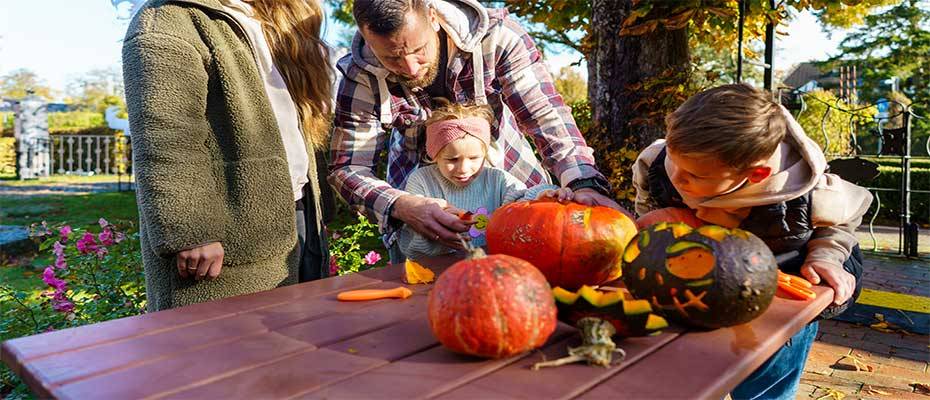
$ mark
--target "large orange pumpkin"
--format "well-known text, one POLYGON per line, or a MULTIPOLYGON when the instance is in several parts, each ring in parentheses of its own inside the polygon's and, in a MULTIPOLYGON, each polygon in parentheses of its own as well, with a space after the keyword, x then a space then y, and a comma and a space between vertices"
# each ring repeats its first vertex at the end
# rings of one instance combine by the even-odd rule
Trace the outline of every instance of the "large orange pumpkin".
POLYGON ((697 228, 707 224, 706 222, 698 218, 693 210, 685 208, 668 207, 654 210, 649 212, 637 219, 636 224, 639 229, 644 229, 661 222, 676 223, 685 223, 693 228, 697 228))
POLYGON ((431 329, 441 344, 456 352, 483 357, 494 358, 507 357, 537 348, 543 345, 555 329, 557 322, 557 311, 550 287, 541 273, 531 264, 523 260, 505 255, 484 256, 483 252, 476 250, 477 254, 470 258, 456 263, 439 276, 429 295, 428 302, 428 316, 431 329))
POLYGON ((486 232, 489 253, 511 255, 528 261, 543 273, 551 285, 573 290, 585 285, 594 286, 619 278, 621 273, 621 260, 625 247, 637 233, 635 223, 622 212, 606 207, 597 206, 593 207, 570 202, 564 203, 548 199, 528 202, 517 202, 501 207, 492 214, 486 232))

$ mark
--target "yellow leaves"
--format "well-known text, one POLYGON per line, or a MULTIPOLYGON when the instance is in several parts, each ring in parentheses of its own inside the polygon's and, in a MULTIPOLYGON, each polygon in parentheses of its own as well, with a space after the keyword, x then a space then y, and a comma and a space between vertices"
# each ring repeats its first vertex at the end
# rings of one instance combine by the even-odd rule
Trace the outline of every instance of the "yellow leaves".
POLYGON ((866 363, 857 357, 850 355, 844 355, 838 362, 831 367, 836 369, 849 370, 854 370, 857 372, 874 372, 874 367, 866 363), (842 361, 847 359, 852 360, 852 364, 845 363, 842 361))
POLYGON ((620 32, 620 36, 637 36, 647 34, 653 32, 658 26, 659 20, 651 20, 641 24, 635 25, 628 27, 622 28, 620 32))
POLYGON ((877 331, 885 333, 896 333, 911 334, 900 327, 885 320, 883 314, 877 313, 873 315, 878 322, 870 325, 870 328, 877 331))
POLYGON ((841 400, 846 397, 846 393, 830 388, 824 388, 828 392, 815 400, 824 400, 828 399, 837 400, 841 400))
POLYGON ((435 273, 431 270, 414 261, 408 259, 405 263, 405 273, 403 279, 405 283, 409 284, 430 283, 434 281, 435 273))
POLYGON ((879 390, 874 388, 870 385, 866 385, 867 389, 866 388, 865 392, 872 395, 879 395, 886 396, 891 395, 891 393, 886 391, 879 390))

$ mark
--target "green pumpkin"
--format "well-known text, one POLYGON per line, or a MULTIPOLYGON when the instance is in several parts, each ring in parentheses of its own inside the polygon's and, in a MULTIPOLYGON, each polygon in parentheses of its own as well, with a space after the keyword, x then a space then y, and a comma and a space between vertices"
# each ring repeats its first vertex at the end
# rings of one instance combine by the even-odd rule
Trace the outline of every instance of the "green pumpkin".
POLYGON ((746 323, 760 315, 769 307, 777 288, 777 267, 773 254, 761 239, 746 231, 709 225, 694 229, 685 224, 661 222, 641 231, 624 252, 622 279, 634 298, 648 300, 657 311, 676 321, 692 326, 712 329, 746 323))
POLYGON ((592 317, 606 321, 613 325, 618 336, 629 337, 651 335, 668 326, 667 321, 662 317, 653 313, 650 303, 645 300, 625 300, 621 291, 604 291, 585 285, 575 292, 568 291, 560 287, 553 288, 553 294, 556 300, 559 320, 574 326, 582 319, 592 317))

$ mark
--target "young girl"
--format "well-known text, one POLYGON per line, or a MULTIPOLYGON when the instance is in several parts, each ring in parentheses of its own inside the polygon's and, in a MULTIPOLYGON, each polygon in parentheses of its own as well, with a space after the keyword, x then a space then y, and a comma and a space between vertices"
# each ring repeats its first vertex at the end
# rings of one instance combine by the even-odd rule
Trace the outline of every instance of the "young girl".
MULTIPOLYGON (((427 197, 445 199, 451 206, 446 210, 457 215, 471 213, 471 229, 465 233, 473 246, 485 246, 485 229, 490 215, 500 206, 518 200, 530 200, 540 197, 554 197, 564 201, 572 199, 572 190, 551 185, 541 185, 528 189, 525 184, 504 170, 488 165, 487 151, 491 140, 490 129, 493 117, 489 107, 453 104, 435 111, 426 124, 426 154, 432 163, 416 170, 408 178, 405 190, 410 193, 427 197)), ((406 226, 399 232, 398 243, 405 256, 412 259, 449 253, 454 250, 423 236, 406 226)))

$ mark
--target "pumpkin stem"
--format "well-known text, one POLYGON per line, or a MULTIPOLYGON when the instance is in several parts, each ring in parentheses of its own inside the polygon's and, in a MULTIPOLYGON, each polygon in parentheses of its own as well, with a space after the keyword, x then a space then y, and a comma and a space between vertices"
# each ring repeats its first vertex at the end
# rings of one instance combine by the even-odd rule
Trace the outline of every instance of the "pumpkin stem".
POLYGON ((576 347, 568 347, 569 356, 551 361, 540 362, 533 365, 532 370, 547 367, 555 367, 576 362, 585 361, 590 365, 609 367, 613 362, 613 353, 620 353, 618 362, 622 362, 627 355, 622 349, 618 348, 611 338, 617 332, 612 324, 599 318, 587 317, 578 321, 576 325, 581 331, 583 345, 576 347))
POLYGON ((482 248, 473 246, 469 240, 466 240, 465 234, 458 234, 458 238, 468 254, 466 259, 478 259, 483 258, 487 256, 482 248))

